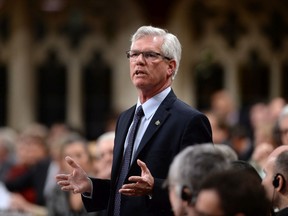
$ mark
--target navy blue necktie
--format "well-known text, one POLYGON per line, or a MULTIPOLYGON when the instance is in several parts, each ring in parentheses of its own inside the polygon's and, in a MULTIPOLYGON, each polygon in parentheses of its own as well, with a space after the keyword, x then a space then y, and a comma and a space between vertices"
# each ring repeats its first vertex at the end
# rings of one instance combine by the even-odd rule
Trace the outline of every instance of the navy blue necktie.
POLYGON ((135 112, 133 123, 131 127, 127 142, 128 142, 122 161, 122 164, 121 169, 119 173, 119 176, 116 189, 114 207, 114 216, 120 216, 121 196, 121 195, 118 191, 122 186, 128 173, 128 172, 130 165, 132 156, 133 148, 135 137, 136 136, 139 125, 144 114, 142 107, 143 106, 139 106, 137 109, 136 114, 135 112))

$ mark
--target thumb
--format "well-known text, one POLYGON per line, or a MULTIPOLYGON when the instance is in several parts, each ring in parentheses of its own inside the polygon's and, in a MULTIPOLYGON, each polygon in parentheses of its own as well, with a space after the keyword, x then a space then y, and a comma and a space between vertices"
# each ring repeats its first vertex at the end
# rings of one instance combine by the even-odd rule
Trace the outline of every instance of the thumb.
POLYGON ((76 169, 76 168, 80 168, 80 165, 79 167, 78 163, 75 162, 70 156, 66 156, 65 159, 68 164, 73 168, 76 169))
POLYGON ((137 163, 140 167, 142 172, 149 173, 150 172, 145 163, 139 159, 138 158, 137 163))

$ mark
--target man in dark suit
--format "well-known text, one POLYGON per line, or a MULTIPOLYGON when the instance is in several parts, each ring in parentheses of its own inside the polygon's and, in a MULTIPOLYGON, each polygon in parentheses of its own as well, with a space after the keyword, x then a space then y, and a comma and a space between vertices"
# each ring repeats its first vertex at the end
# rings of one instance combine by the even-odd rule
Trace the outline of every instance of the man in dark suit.
POLYGON ((76 193, 82 193, 83 201, 88 212, 107 209, 107 215, 121 216, 160 215, 166 216, 173 215, 168 195, 168 191, 163 189, 162 185, 167 175, 170 164, 176 155, 187 146, 203 143, 212 142, 212 133, 210 124, 206 116, 178 99, 172 90, 171 85, 177 73, 181 57, 181 45, 176 36, 162 29, 149 26, 142 26, 132 37, 130 51, 126 52, 130 63, 130 77, 138 92, 138 99, 137 104, 121 114, 117 122, 114 146, 113 161, 111 180, 90 178, 72 158, 67 157, 67 161, 73 169, 72 174, 57 174, 57 181, 63 190, 72 190, 76 193), (140 105, 144 112, 131 152, 130 166, 123 180, 123 166, 129 146, 129 138, 135 111, 140 105))

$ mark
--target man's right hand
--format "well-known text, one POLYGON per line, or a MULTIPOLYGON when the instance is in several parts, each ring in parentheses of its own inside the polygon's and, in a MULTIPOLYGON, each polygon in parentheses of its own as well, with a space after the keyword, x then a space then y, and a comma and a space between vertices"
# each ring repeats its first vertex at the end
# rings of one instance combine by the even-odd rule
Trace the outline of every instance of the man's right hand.
POLYGON ((73 193, 90 193, 92 192, 92 188, 91 181, 88 177, 87 173, 70 157, 68 155, 65 159, 68 164, 73 168, 72 172, 69 174, 60 174, 56 175, 56 178, 57 184, 61 186, 61 190, 66 191, 73 191, 73 193))

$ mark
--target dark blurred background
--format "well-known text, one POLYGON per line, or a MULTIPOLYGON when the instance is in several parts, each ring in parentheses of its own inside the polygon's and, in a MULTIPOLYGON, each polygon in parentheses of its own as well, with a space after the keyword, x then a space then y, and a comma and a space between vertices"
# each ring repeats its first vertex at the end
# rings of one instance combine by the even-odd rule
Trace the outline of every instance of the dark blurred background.
POLYGON ((65 123, 83 132, 88 139, 94 139, 114 125, 117 114, 136 102, 135 91, 130 83, 128 62, 125 57, 125 51, 129 49, 130 37, 140 25, 152 25, 164 28, 177 35, 182 43, 183 53, 180 69, 173 86, 178 96, 191 105, 203 111, 211 109, 212 95, 221 90, 225 90, 232 99, 234 107, 238 112, 243 124, 247 124, 250 107, 256 103, 268 103, 275 98, 280 97, 287 101, 288 97, 288 1, 248 0, 234 1, 224 0, 25 0, 0 0, 0 126, 8 126, 19 130, 34 122, 38 122, 49 127, 57 123, 65 123))

